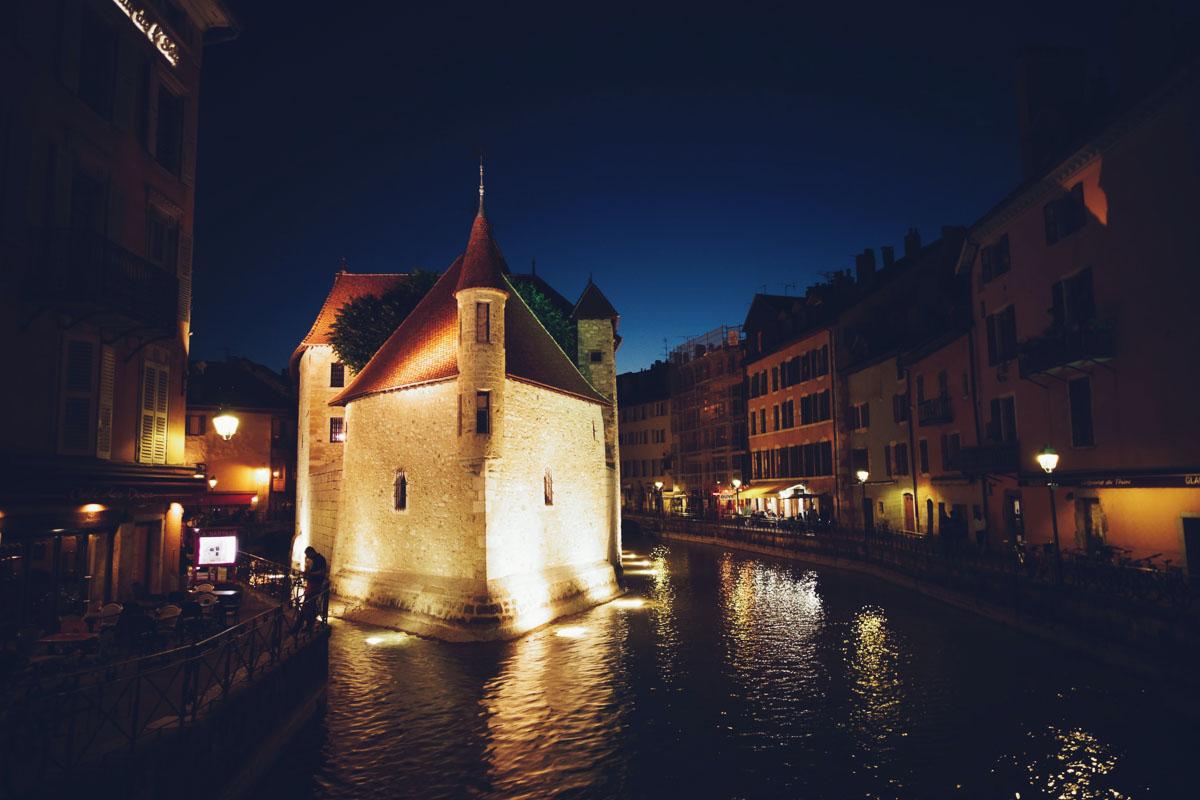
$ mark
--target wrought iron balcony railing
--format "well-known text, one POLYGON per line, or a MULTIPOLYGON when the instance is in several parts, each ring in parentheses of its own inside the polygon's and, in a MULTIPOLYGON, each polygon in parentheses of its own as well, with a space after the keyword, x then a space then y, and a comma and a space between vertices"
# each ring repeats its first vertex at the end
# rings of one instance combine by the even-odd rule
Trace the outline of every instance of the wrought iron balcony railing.
POLYGON ((1086 362, 1101 362, 1112 358, 1115 354, 1115 338, 1111 325, 1094 322, 1084 325, 1052 328, 1042 335, 1021 343, 1018 359, 1021 378, 1030 377, 1070 366, 1077 366, 1086 362))
POLYGON ((962 448, 957 457, 955 467, 964 474, 975 476, 989 474, 1015 474, 1019 471, 1020 457, 1019 442, 1008 442, 990 443, 962 448))
POLYGON ((949 396, 940 396, 922 401, 918 405, 918 420, 920 426, 948 423, 953 421, 953 409, 949 396))
POLYGON ((25 279, 25 294, 30 301, 69 306, 100 317, 116 317, 139 326, 169 331, 176 323, 178 304, 178 278, 165 269, 142 258, 95 232, 77 229, 50 229, 43 232, 41 255, 25 279))

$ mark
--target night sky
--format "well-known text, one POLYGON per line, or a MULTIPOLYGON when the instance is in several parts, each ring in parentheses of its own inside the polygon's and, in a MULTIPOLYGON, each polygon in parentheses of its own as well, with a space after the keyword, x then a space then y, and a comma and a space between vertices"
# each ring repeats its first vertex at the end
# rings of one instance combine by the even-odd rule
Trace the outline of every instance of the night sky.
POLYGON ((203 69, 198 172, 193 355, 202 359, 238 355, 281 368, 315 316, 343 256, 354 273, 446 268, 465 245, 475 207, 478 152, 485 151, 488 216, 511 269, 524 272, 535 258, 538 272, 573 300, 591 274, 622 314, 619 370, 642 368, 685 338, 723 324, 741 324, 754 291, 799 292, 824 271, 848 268, 864 246, 897 245, 910 225, 931 241, 945 224, 970 224, 1019 182, 1013 78, 1015 56, 1024 44, 1084 46, 1095 70, 1117 85, 1132 64, 1159 57, 1195 30, 1196 3, 911 4, 863 4, 671 5, 348 2, 320 4, 227 0, 244 27, 238 39, 206 49, 203 69))

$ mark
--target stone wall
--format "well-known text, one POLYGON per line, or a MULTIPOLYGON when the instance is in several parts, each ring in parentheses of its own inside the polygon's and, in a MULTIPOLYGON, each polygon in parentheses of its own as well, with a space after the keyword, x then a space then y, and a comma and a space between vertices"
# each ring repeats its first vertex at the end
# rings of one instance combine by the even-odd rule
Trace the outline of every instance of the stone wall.
POLYGON ((586 564, 607 559, 609 541, 607 472, 604 462, 603 422, 600 405, 510 379, 507 386, 508 410, 501 448, 502 457, 488 476, 487 509, 487 576, 489 580, 561 566, 586 564), (553 485, 553 505, 544 504, 544 479, 549 469, 553 485))
POLYGON ((393 587, 412 578, 466 581, 481 593, 485 576, 483 529, 484 475, 475 474, 459 457, 457 379, 373 396, 353 401, 347 409, 348 434, 344 464, 339 536, 333 565, 335 592, 348 598, 393 605, 393 587), (407 480, 407 509, 395 510, 393 496, 397 470, 404 470, 407 480))
POLYGON ((336 545, 338 526, 340 495, 342 483, 342 466, 338 464, 328 466, 311 474, 309 486, 310 533, 308 539, 308 544, 314 547, 332 563, 336 545))
MULTIPOLYGON (((341 465, 344 443, 329 442, 329 418, 344 415, 344 409, 328 406, 329 400, 341 391, 341 387, 330 387, 330 365, 338 359, 329 345, 313 345, 304 351, 299 364, 299 402, 297 428, 296 529, 292 552, 294 563, 301 564, 303 549, 311 543, 313 519, 312 475, 341 465)), ((346 367, 346 383, 352 379, 352 371, 346 367)))

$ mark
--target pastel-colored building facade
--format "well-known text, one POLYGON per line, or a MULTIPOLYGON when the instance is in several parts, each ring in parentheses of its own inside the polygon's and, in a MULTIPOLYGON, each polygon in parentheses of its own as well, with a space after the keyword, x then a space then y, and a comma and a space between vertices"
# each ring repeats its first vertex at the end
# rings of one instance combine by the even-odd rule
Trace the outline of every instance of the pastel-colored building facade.
POLYGON ((1187 70, 1095 134, 1082 145, 1031 179, 973 226, 959 269, 971 276, 981 446, 964 450, 965 467, 987 478, 989 528, 1006 540, 1046 544, 1053 540, 1047 479, 1034 458, 1047 445, 1061 456, 1055 472, 1057 523, 1063 550, 1121 549, 1138 558, 1155 555, 1193 568, 1200 559, 1200 420, 1194 412, 1195 378, 1190 367, 1200 346, 1200 326, 1195 307, 1200 241, 1193 233, 1200 210, 1200 152, 1196 147, 1200 101, 1194 70, 1187 70))

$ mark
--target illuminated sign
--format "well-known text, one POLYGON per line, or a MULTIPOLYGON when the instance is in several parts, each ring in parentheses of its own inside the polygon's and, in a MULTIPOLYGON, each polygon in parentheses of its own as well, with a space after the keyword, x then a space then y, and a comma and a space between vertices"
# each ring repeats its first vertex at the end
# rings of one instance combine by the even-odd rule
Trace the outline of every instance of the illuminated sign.
POLYGON ((197 566, 203 567, 232 565, 236 563, 238 548, 238 537, 234 535, 207 535, 201 534, 197 543, 197 566))
POLYGON ((161 25, 150 20, 145 9, 136 8, 131 0, 113 0, 118 7, 147 38, 173 67, 179 63, 178 46, 167 34, 161 25))

